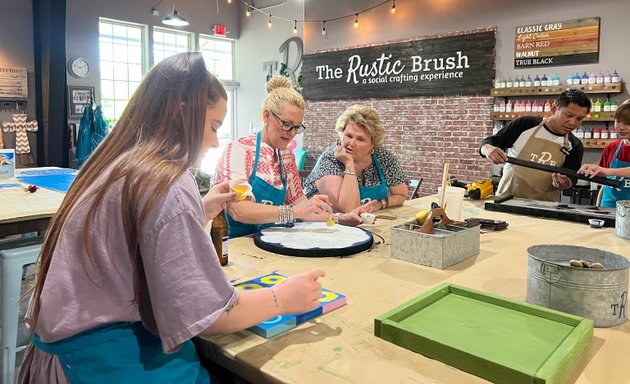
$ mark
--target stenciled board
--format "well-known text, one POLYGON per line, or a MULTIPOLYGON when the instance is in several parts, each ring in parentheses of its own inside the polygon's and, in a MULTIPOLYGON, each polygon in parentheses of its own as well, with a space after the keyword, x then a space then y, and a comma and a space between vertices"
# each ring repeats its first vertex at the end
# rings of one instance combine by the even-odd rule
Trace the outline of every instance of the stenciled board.
POLYGON ((505 197, 491 202, 486 202, 484 206, 486 210, 520 214, 557 219, 568 221, 588 224, 588 219, 603 219, 605 227, 614 227, 616 215, 614 208, 606 208, 591 206, 568 204, 562 204, 557 202, 541 201, 519 198, 509 197, 505 197))
POLYGON ((39 169, 31 169, 19 171, 16 176, 19 181, 26 184, 32 184, 44 188, 60 192, 67 192, 70 186, 74 180, 79 170, 63 168, 41 168, 39 169))
POLYGON ((296 224, 292 227, 269 227, 254 233, 254 242, 256 246, 267 251, 280 254, 294 256, 319 257, 342 256, 352 255, 371 248, 373 241, 373 236, 371 232, 361 228, 336 224, 329 227, 325 222, 305 222, 296 224))
MULTIPOLYGON (((311 319, 334 310, 346 304, 346 296, 330 290, 322 288, 322 296, 319 300, 320 304, 317 308, 303 313, 290 315, 279 315, 247 329, 265 338, 270 338, 276 335, 296 327, 298 325, 311 319)), ((234 285, 237 290, 250 290, 271 287, 287 279, 287 276, 275 272, 234 285)))

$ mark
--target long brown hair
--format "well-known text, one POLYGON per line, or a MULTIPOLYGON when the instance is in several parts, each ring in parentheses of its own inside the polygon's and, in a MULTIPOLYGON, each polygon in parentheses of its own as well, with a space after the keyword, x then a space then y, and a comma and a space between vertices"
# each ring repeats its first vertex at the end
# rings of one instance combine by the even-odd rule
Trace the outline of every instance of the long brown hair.
MULTIPOLYGON (((92 154, 79 172, 52 221, 43 245, 38 264, 37 277, 33 290, 34 301, 31 316, 31 329, 35 329, 41 306, 40 298, 56 245, 65 224, 75 206, 89 187, 91 202, 83 227, 83 241, 90 263, 94 265, 89 239, 90 227, 108 189, 116 181, 122 182, 121 206, 125 236, 130 259, 136 273, 141 265, 138 236, 149 211, 175 180, 194 164, 199 156, 204 133, 206 107, 214 104, 222 98, 227 99, 226 91, 217 79, 206 70, 204 61, 200 53, 182 53, 164 59, 149 71, 129 101, 114 129, 92 154), (151 191, 150 198, 142 210, 138 209, 141 198, 147 194, 147 190, 151 191), (112 168, 103 181, 98 180, 108 168, 112 168)), ((139 281, 135 278, 135 300, 138 298, 139 281)))

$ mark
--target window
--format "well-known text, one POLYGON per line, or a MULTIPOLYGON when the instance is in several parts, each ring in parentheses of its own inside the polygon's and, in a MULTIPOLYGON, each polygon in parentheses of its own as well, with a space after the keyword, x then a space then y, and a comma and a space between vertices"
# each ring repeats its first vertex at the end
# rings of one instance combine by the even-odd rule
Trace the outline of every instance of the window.
POLYGON ((161 61, 165 58, 178 53, 187 52, 191 52, 191 46, 190 42, 191 38, 191 34, 189 33, 161 28, 153 27, 153 64, 159 63, 161 61))
POLYGON ((116 21, 100 18, 99 23, 99 40, 101 83, 101 102, 104 116, 108 119, 117 120, 126 106, 129 98, 133 93, 143 77, 145 65, 143 52, 145 44, 145 27, 137 24, 116 21))
POLYGON ((233 70, 234 62, 233 56, 234 48, 234 43, 229 40, 213 38, 205 35, 199 35, 199 50, 202 54, 208 70, 220 79, 225 80, 234 80, 233 70))

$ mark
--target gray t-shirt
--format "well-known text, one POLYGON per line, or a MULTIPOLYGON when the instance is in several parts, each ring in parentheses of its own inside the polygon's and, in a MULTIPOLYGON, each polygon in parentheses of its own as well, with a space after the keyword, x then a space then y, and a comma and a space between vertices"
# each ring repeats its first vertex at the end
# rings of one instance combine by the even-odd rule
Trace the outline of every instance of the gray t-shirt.
MULTIPOLYGON (((316 181, 325 176, 333 175, 343 177, 345 169, 343 163, 334 158, 334 149, 339 145, 335 143, 329 146, 320 156, 316 164, 304 183, 304 194, 310 199, 315 195, 320 194, 315 184, 316 181)), ((388 188, 398 185, 405 182, 406 178, 395 155, 381 146, 374 151, 374 154, 378 160, 384 175, 386 184, 388 188)), ((358 174, 357 178, 360 184, 369 187, 379 185, 381 181, 374 163, 372 163, 364 170, 363 175, 358 174)))
MULTIPOLYGON (((141 321, 147 330, 161 338, 163 350, 167 353, 176 351, 182 343, 199 334, 217 320, 220 315, 238 299, 238 292, 229 282, 218 261, 215 250, 204 228, 204 208, 195 182, 190 172, 185 172, 160 198, 149 213, 139 236, 143 270, 140 276, 139 303, 134 303, 134 275, 125 239, 121 208, 122 182, 116 182, 110 186, 94 219, 88 240, 95 266, 90 263, 82 238, 83 222, 89 207, 90 198, 74 209, 65 225, 54 252, 41 297, 41 311, 35 331, 45 343, 54 342, 84 331, 110 323, 141 321)), ((152 189, 148 188, 141 207, 150 195, 152 189)))

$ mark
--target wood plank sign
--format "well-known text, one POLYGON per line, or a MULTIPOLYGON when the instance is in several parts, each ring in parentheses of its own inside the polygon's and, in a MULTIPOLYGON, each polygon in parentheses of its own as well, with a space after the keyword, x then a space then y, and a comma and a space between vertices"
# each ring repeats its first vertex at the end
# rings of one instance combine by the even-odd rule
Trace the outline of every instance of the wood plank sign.
POLYGON ((600 17, 585 18, 560 21, 521 26, 516 27, 515 36, 515 47, 514 68, 567 65, 590 63, 597 63, 599 59, 599 47, 600 17))
POLYGON ((447 37, 418 40, 360 48, 334 51, 304 55, 301 73, 304 99, 311 100, 386 98, 438 95, 468 95, 489 94, 494 73, 494 54, 496 39, 494 30, 447 37))
POLYGON ((27 73, 27 68, 16 68, 0 67, 0 98, 28 98, 27 73))

